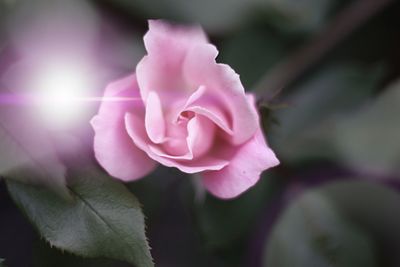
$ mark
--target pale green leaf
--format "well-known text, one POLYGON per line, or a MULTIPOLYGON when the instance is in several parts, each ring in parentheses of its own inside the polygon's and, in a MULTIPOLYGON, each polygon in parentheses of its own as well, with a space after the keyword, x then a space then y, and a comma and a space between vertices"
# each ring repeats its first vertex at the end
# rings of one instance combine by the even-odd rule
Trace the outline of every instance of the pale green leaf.
POLYGON ((400 251, 400 231, 398 226, 400 225, 400 193, 394 189, 384 185, 372 182, 358 181, 347 182, 343 181, 330 184, 321 188, 320 193, 324 195, 333 202, 345 217, 360 226, 372 236, 380 249, 380 259, 384 259, 386 263, 379 266, 400 266, 400 259, 397 252, 400 251))
POLYGON ((345 117, 337 123, 334 135, 334 139, 339 155, 339 159, 345 164, 357 170, 381 174, 396 174, 400 169, 400 142, 397 141, 400 134, 400 82, 398 81, 388 88, 382 94, 359 110, 357 112, 345 117))
POLYGON ((284 212, 280 217, 272 232, 267 245, 264 263, 264 266, 297 267, 308 267, 312 266, 325 267, 351 267, 356 266, 373 267, 378 266, 376 256, 374 245, 371 238, 363 229, 346 218, 341 213, 328 198, 319 192, 315 191, 311 191, 296 199, 293 202, 284 212))

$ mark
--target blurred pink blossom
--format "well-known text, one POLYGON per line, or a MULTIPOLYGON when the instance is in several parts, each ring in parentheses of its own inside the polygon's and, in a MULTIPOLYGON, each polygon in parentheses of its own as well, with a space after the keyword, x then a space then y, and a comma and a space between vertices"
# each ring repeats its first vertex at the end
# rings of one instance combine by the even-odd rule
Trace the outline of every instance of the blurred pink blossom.
POLYGON ((217 49, 209 43, 203 30, 199 27, 176 26, 157 20, 149 22, 149 31, 144 37, 145 46, 148 54, 138 63, 135 74, 110 84, 105 91, 105 98, 114 97, 126 99, 128 101, 103 101, 98 114, 93 118, 92 123, 95 132, 94 147, 96 157, 100 164, 113 176, 125 181, 131 181, 141 178, 153 170, 157 163, 170 167, 175 167, 186 173, 199 173, 205 188, 214 195, 221 198, 234 198, 255 184, 259 179, 261 172, 279 164, 274 152, 268 147, 262 133, 253 95, 246 94, 238 75, 227 65, 216 63, 217 49))

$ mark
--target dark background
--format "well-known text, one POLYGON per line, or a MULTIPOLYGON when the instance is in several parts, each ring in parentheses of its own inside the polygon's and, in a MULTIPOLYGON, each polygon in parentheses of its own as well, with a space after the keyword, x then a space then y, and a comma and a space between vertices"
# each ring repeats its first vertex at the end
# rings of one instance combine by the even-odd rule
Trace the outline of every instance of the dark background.
MULTIPOLYGON (((275 0, 233 1, 192 1, 174 0, 162 1, 94 0, 89 2, 96 17, 96 33, 93 52, 98 60, 99 80, 95 92, 100 95, 107 82, 132 72, 137 61, 145 54, 141 37, 147 30, 147 18, 163 18, 182 23, 200 23, 220 52, 218 61, 231 65, 239 74, 246 89, 258 95, 266 136, 281 162, 280 166, 264 174, 256 186, 235 200, 225 201, 206 195, 204 199, 198 199, 190 177, 175 170, 161 167, 153 174, 140 181, 127 185, 141 201, 147 220, 148 235, 156 266, 247 266, 300 266, 400 266, 398 252, 400 248, 400 200, 399 191, 400 151, 400 85, 397 81, 400 71, 400 5, 399 1, 375 0, 357 0, 349 1, 331 0, 279 1, 275 0)), ((0 258, 6 258, 6 266, 128 266, 127 264, 101 259, 82 259, 50 247, 38 235, 9 197, 4 182, 0 182, 0 258)), ((3 78, 9 67, 25 59, 16 42, 15 32, 30 21, 64 7, 68 0, 59 6, 46 1, 0 1, 0 73, 3 78), (28 17, 22 16, 24 8, 32 11, 28 17)), ((83 119, 81 130, 70 130, 90 145, 93 133, 83 119)), ((92 18, 83 16, 78 23, 84 24, 92 18)), ((81 1, 68 3, 80 10, 81 1)), ((1 157, 7 157, 7 151, 0 151, 1 157)), ((67 25, 69 16, 65 15, 67 25)))

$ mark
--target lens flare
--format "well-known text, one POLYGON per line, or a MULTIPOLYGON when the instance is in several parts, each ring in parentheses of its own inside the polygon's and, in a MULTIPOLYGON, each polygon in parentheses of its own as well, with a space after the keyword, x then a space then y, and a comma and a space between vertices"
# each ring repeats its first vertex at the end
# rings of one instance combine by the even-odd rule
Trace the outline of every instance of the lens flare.
POLYGON ((80 99, 83 99, 89 95, 93 88, 93 83, 84 68, 70 64, 61 63, 47 66, 41 69, 36 73, 34 81, 32 85, 36 103, 39 108, 40 113, 46 121, 56 126, 61 126, 70 125, 81 118, 87 111, 87 105, 84 105, 80 99))

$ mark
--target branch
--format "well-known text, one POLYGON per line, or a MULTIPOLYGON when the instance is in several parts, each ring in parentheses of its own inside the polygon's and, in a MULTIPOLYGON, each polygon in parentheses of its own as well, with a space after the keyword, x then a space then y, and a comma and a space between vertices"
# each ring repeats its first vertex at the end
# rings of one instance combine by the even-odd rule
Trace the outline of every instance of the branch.
POLYGON ((311 40, 280 63, 271 71, 266 73, 261 79, 255 89, 259 99, 262 101, 269 101, 282 90, 297 80, 302 74, 308 70, 315 64, 319 62, 325 55, 354 31, 364 24, 367 20, 376 15, 390 4, 395 2, 395 0, 355 0, 340 12, 324 29, 314 36, 311 40))

